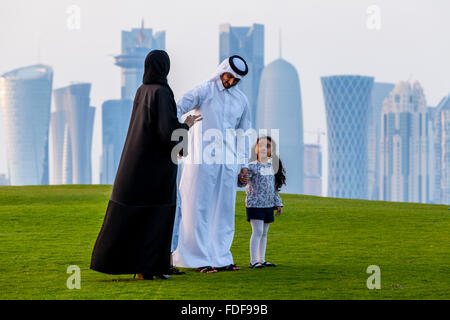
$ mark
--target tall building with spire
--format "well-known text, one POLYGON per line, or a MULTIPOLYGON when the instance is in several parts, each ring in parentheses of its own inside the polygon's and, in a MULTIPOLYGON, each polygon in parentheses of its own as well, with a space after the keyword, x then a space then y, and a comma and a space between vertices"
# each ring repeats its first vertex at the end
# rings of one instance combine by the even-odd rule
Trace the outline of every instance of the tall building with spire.
POLYGON ((115 64, 122 68, 121 78, 122 82, 121 87, 121 99, 105 101, 102 106, 102 151, 100 167, 100 184, 113 184, 118 167, 130 119, 133 103, 137 89, 142 83, 145 59, 148 53, 154 49, 165 50, 165 31, 160 31, 153 34, 153 28, 144 28, 144 21, 142 21, 141 28, 134 28, 129 31, 122 31, 122 44, 121 54, 115 57, 115 64))
POLYGON ((368 133, 367 128, 369 110, 371 102, 371 94, 373 86, 374 78, 360 75, 335 75, 321 78, 326 111, 328 146, 328 197, 367 199, 367 157, 368 153, 367 142, 368 133))
POLYGON ((4 74, 0 78, 0 102, 6 142, 9 181, 11 185, 47 185, 49 181, 48 148, 49 127, 53 71, 51 67, 42 64, 38 64, 13 70, 4 74))
POLYGON ((429 147, 428 149, 427 110, 425 96, 419 82, 412 83, 405 81, 400 81, 383 104, 382 116, 380 154, 380 193, 382 200, 408 202, 426 202, 428 157, 429 147))
POLYGON ((249 102, 252 120, 252 126, 255 127, 256 123, 256 112, 261 74, 264 67, 264 25, 260 24, 254 24, 249 27, 235 27, 228 24, 222 24, 219 28, 219 63, 225 59, 233 55, 238 55, 242 57, 246 60, 249 70, 248 75, 238 84, 247 97, 249 102))
POLYGON ((65 87, 54 90, 54 94, 55 110, 52 114, 52 119, 51 123, 53 142, 53 184, 92 184, 91 161, 92 137, 95 111, 95 107, 90 106, 90 97, 91 83, 76 83, 65 87))
POLYGON ((134 100, 135 94, 137 89, 142 83, 142 79, 144 71, 144 64, 146 55, 153 49, 165 50, 165 31, 156 32, 153 36, 153 28, 144 28, 144 21, 142 21, 141 28, 134 28, 129 31, 122 31, 122 37, 121 54, 115 57, 115 64, 122 69, 121 80, 121 99, 130 100, 134 100))

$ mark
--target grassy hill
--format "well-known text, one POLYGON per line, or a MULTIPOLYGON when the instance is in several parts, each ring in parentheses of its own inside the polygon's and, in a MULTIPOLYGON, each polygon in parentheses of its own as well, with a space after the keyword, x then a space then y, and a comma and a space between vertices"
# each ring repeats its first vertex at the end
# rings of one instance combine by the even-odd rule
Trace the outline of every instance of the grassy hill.
POLYGON ((221 272, 214 274, 201 274, 188 270, 185 276, 173 276, 167 281, 134 281, 130 275, 111 276, 92 271, 89 266, 92 249, 102 223, 112 186, 97 185, 81 186, 0 187, 0 299, 450 299, 450 211, 448 206, 328 198, 308 196, 282 195, 285 207, 282 215, 270 226, 266 259, 280 265, 276 268, 248 269, 251 227, 245 218, 244 192, 237 192, 236 231, 232 250, 235 261, 242 269, 235 272, 221 272), (381 290, 369 290, 366 286, 367 275, 366 270, 369 265, 378 265, 381 270, 381 290), (81 290, 69 290, 66 286, 68 265, 78 265, 81 269, 81 290))

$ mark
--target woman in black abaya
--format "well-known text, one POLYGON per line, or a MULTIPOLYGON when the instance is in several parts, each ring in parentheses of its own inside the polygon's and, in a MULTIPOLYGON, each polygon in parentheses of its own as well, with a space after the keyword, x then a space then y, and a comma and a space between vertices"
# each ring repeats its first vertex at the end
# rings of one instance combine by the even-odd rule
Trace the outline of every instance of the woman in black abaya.
POLYGON ((189 116, 183 124, 179 123, 173 93, 167 82, 167 77, 170 67, 170 59, 166 52, 161 50, 153 50, 146 56, 143 83, 137 90, 127 136, 103 224, 94 247, 91 262, 91 269, 108 274, 140 274, 140 278, 151 279, 155 276, 162 278, 168 278, 170 255, 170 249, 176 203, 176 186, 177 164, 172 161, 171 152, 178 141, 171 141, 171 136, 174 130, 183 128, 187 130, 197 121, 201 120, 200 116, 189 116))

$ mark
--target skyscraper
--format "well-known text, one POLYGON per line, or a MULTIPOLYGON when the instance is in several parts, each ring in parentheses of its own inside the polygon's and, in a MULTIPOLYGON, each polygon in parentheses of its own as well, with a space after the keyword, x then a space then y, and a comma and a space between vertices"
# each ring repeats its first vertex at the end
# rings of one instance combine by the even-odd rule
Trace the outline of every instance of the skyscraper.
POLYGON ((368 117, 374 78, 366 76, 354 75, 338 75, 336 76, 321 77, 321 80, 326 110, 328 145, 328 196, 363 199, 367 198, 367 132, 368 117))
POLYGON ((255 127, 256 123, 256 113, 258 98, 259 83, 264 65, 264 25, 260 24, 254 24, 250 27, 233 27, 229 24, 222 24, 219 28, 219 63, 225 59, 233 55, 239 55, 246 60, 249 70, 247 76, 240 82, 239 86, 248 98, 250 106, 252 121, 252 126, 255 127))
POLYGON ((304 194, 318 196, 322 196, 322 156, 320 144, 305 144, 304 147, 304 194))
POLYGON ((45 185, 49 183, 48 164, 48 143, 53 69, 48 66, 39 64, 13 70, 0 76, 0 103, 2 110, 2 116, 6 141, 10 185, 45 185))
POLYGON ((286 181, 287 185, 282 187, 282 192, 297 194, 303 194, 303 173, 304 165, 302 108, 300 85, 298 74, 294 66, 282 58, 279 58, 268 65, 264 68, 261 77, 258 100, 256 118, 256 126, 257 130, 266 129, 268 135, 272 135, 271 130, 278 130, 278 140, 273 136, 278 145, 278 150, 280 158, 286 170, 286 181))
POLYGON ((54 184, 91 184, 91 155, 92 139, 95 108, 90 106, 90 95, 91 83, 76 83, 65 87, 54 90, 55 112, 52 113, 52 121, 51 125, 52 131, 54 168, 53 181, 54 184))
POLYGON ((132 108, 132 101, 128 100, 108 100, 103 103, 102 110, 103 152, 101 158, 101 165, 100 184, 113 184, 118 167, 129 124, 132 108))
POLYGON ((427 184, 428 148, 426 105, 425 97, 421 86, 417 81, 412 84, 401 80, 383 103, 381 133, 380 156, 380 193, 382 200, 410 202, 426 202, 425 192, 427 184))
POLYGON ((371 101, 368 114, 368 189, 368 200, 379 200, 379 154, 381 123, 381 111, 384 100, 394 88, 394 84, 388 83, 383 83, 375 82, 371 94, 371 101))
POLYGON ((437 203, 450 204, 450 94, 441 100, 434 112, 434 129, 435 134, 434 138, 435 154, 435 198, 437 203))
POLYGON ((145 56, 153 49, 165 50, 165 31, 156 32, 154 36, 152 28, 144 28, 143 21, 141 28, 134 28, 130 31, 122 31, 122 50, 121 54, 115 57, 117 67, 121 67, 122 71, 121 99, 134 100, 137 88, 142 84, 142 80, 144 69, 145 56))

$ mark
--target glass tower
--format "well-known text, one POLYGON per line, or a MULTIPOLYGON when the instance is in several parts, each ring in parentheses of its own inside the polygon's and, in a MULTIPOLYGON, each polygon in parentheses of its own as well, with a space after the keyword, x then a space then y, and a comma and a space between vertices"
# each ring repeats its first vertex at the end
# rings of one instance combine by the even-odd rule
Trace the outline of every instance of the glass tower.
POLYGON ((435 178, 434 182, 435 186, 434 190, 435 192, 435 197, 437 203, 450 204, 450 94, 440 101, 439 105, 435 108, 433 117, 434 129, 434 139, 435 161, 434 170, 435 168, 435 178))
POLYGON ((383 83, 375 82, 372 89, 371 102, 368 115, 368 190, 368 200, 379 200, 379 171, 380 163, 379 165, 380 141, 381 111, 384 99, 388 97, 390 92, 394 89, 394 84, 388 83, 383 83))
POLYGON ((380 155, 380 194, 385 201, 420 202, 425 203, 427 186, 429 144, 427 125, 427 110, 425 98, 422 87, 417 81, 412 84, 401 80, 383 103, 381 132, 380 155))
POLYGON ((127 100, 108 100, 103 103, 102 108, 102 120, 103 152, 101 158, 101 165, 100 184, 113 184, 126 137, 132 110, 133 101, 127 100))
POLYGON ((52 130, 54 169, 53 184, 91 184, 91 151, 95 108, 90 105, 90 97, 91 83, 77 83, 65 87, 54 90, 55 112, 52 113, 52 119, 51 126, 52 130))
POLYGON ((296 194, 303 194, 304 172, 303 128, 302 115, 302 107, 300 85, 298 74, 294 66, 285 60, 280 58, 274 61, 265 67, 262 73, 260 84, 256 118, 256 127, 258 131, 263 129, 267 130, 267 134, 271 136, 277 143, 278 153, 286 171, 286 186, 282 187, 281 192, 296 194), (273 135, 272 130, 278 130, 278 137, 273 135))
POLYGON ((373 77, 354 75, 339 75, 335 76, 322 77, 321 80, 326 110, 328 145, 328 197, 367 199, 367 133, 368 117, 371 100, 371 94, 374 81, 373 77))
POLYGON ((10 185, 45 185, 49 184, 48 159, 48 144, 50 113, 53 72, 51 67, 39 64, 13 70, 0 76, 0 102, 6 142, 10 185))
POLYGON ((122 70, 121 99, 130 100, 134 100, 137 88, 141 85, 144 71, 144 64, 146 55, 153 49, 165 50, 165 31, 156 32, 154 36, 152 28, 144 28, 143 23, 141 28, 134 28, 130 31, 122 31, 122 39, 121 54, 115 57, 115 64, 123 69, 122 70))

